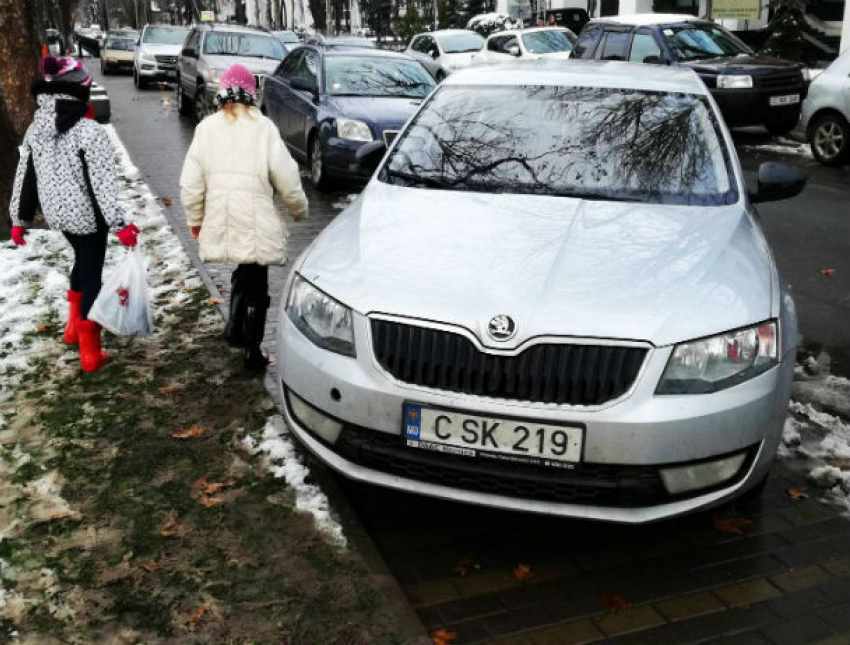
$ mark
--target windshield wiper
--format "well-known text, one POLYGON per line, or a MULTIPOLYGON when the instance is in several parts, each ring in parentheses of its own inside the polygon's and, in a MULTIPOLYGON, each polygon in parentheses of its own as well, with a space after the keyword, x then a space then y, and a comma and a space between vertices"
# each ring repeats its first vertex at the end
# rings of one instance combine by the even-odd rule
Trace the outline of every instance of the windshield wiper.
POLYGON ((429 187, 444 189, 450 189, 453 187, 442 181, 433 178, 417 176, 410 173, 391 169, 387 167, 385 170, 388 177, 393 177, 416 183, 422 184, 429 187))

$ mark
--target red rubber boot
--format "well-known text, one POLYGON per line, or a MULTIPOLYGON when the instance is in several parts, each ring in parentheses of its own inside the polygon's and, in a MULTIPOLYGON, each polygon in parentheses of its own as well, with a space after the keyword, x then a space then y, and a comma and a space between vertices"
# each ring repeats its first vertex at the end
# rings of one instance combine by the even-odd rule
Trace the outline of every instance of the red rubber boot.
POLYGON ((78 345, 79 341, 78 334, 78 325, 81 319, 81 307, 82 293, 70 289, 67 293, 67 300, 70 306, 68 317, 63 336, 63 342, 67 344, 78 345))
POLYGON ((80 361, 83 371, 90 372, 95 372, 101 368, 108 360, 108 354, 101 349, 101 327, 97 322, 86 320, 81 320, 78 325, 80 356, 80 361))

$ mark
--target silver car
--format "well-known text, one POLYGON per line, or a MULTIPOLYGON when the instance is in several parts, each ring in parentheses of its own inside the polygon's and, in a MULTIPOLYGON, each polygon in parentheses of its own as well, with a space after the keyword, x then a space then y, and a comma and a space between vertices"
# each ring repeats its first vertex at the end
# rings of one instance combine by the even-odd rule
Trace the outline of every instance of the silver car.
POLYGON ((447 29, 417 35, 411 41, 405 53, 419 61, 432 75, 439 82, 455 71, 469 66, 473 63, 474 57, 484 45, 485 41, 483 37, 475 32, 463 29, 447 29))
POLYGON ((812 153, 817 160, 828 165, 835 165, 843 163, 850 159, 850 49, 839 57, 822 73, 812 82, 802 108, 802 126, 810 143, 812 153))
POLYGON ((781 436, 790 393, 798 335, 794 304, 778 272, 752 203, 795 196, 805 185, 803 173, 782 164, 763 164, 755 192, 747 192, 731 137, 708 90, 692 71, 634 64, 534 62, 466 70, 450 77, 426 101, 385 153, 382 141, 364 145, 357 156, 378 169, 364 191, 298 259, 287 285, 278 332, 280 383, 287 421, 300 442, 329 466, 350 478, 414 493, 510 509, 632 523, 652 521, 715 505, 760 485, 769 470, 781 436))

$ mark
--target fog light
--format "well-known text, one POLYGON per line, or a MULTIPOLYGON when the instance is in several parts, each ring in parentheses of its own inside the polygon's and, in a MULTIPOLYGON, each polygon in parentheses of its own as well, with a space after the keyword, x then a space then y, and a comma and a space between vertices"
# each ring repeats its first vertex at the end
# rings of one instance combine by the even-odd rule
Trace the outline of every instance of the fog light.
POLYGON ((730 479, 738 473, 745 459, 745 453, 740 453, 732 456, 710 461, 675 468, 661 469, 661 477, 665 486, 670 494, 678 494, 690 491, 714 486, 730 479))
POLYGON ((313 433, 327 442, 333 444, 337 441, 342 428, 342 424, 320 412, 290 391, 288 397, 291 409, 298 421, 313 433))

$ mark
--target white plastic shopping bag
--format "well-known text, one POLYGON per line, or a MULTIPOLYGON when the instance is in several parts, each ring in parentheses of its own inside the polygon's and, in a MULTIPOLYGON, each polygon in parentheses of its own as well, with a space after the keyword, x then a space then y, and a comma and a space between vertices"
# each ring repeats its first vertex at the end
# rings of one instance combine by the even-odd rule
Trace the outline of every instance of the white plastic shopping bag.
POLYGON ((146 276, 146 261, 142 251, 131 248, 117 267, 104 283, 98 296, 89 313, 88 318, 99 323, 110 332, 120 335, 128 335, 149 336, 153 331, 152 314, 146 276))

